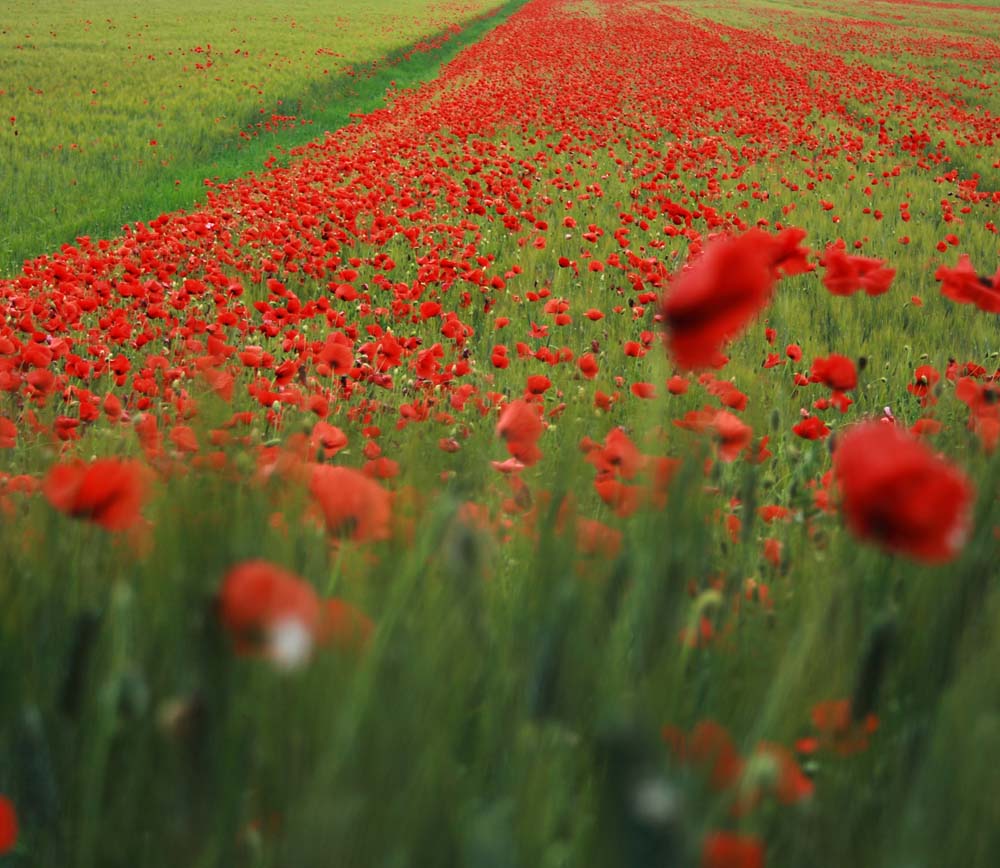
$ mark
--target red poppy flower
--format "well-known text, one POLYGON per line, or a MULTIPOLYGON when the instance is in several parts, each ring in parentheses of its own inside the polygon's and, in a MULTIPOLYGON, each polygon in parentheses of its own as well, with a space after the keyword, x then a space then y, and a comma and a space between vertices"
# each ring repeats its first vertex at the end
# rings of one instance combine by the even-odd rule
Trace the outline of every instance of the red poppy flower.
POLYGON ((170 436, 170 440, 178 451, 182 453, 194 453, 199 451, 199 445, 195 432, 190 426, 184 425, 176 425, 171 429, 170 436))
POLYGON ((310 448, 315 452, 322 451, 325 458, 331 458, 348 445, 348 439, 344 432, 339 428, 324 421, 320 420, 314 426, 309 438, 310 448))
POLYGON ((627 518, 636 512, 642 501, 642 489, 634 485, 627 485, 614 477, 598 477, 594 483, 594 487, 602 501, 612 508, 619 517, 627 518))
POLYGON ((616 428, 608 433, 602 445, 587 439, 581 442, 580 447, 586 454, 586 460, 594 466, 599 476, 617 475, 626 480, 633 480, 643 467, 645 458, 622 428, 616 428))
POLYGON ((753 229, 740 236, 723 238, 709 244, 701 258, 675 278, 663 304, 663 318, 667 329, 669 352, 677 365, 684 368, 719 367, 723 362, 721 351, 725 344, 741 333, 753 317, 769 303, 775 282, 775 271, 772 265, 773 246, 771 237, 760 230, 753 229))
POLYGON ((42 491, 50 503, 57 509, 74 517, 87 519, 111 531, 126 530, 140 521, 140 509, 147 493, 149 470, 138 461, 109 458, 86 463, 80 461, 52 466, 45 480, 42 491))
POLYGON ((922 365, 917 367, 914 373, 914 381, 907 385, 907 391, 920 398, 921 407, 936 403, 936 399, 932 391, 933 387, 940 381, 940 373, 933 367, 929 365, 922 365))
POLYGON ((780 540, 773 538, 768 538, 764 540, 763 554, 766 561, 776 568, 780 566, 782 557, 783 545, 780 540))
POLYGON ((973 487, 962 472, 934 453, 912 435, 892 424, 870 422, 855 426, 844 434, 834 454, 833 469, 841 492, 842 508, 848 526, 861 537, 877 542, 889 550, 929 562, 945 562, 959 553, 969 532, 973 487))
POLYGON ((312 466, 309 482, 309 491, 323 516, 328 532, 335 537, 348 537, 358 541, 387 539, 390 534, 391 506, 391 493, 360 471, 351 468, 318 464, 312 466))
POLYGON ((528 376, 525 390, 527 394, 536 395, 541 395, 550 388, 552 384, 550 379, 546 376, 537 374, 528 376))
POLYGON ((703 848, 701 868, 764 868, 764 848, 760 841, 752 837, 729 832, 713 832, 706 837, 703 848))
POLYGON ((885 261, 874 258, 848 255, 834 244, 827 248, 821 264, 825 265, 826 271, 822 281, 824 285, 833 295, 846 296, 863 289, 868 295, 875 296, 885 293, 889 288, 895 275, 895 270, 885 267, 885 261))
POLYGON ((505 475, 518 473, 527 466, 515 458, 511 457, 502 462, 494 461, 490 462, 493 469, 505 475))
POLYGON ((1000 268, 992 278, 981 277, 973 267, 967 254, 962 254, 956 268, 939 267, 935 273, 935 279, 941 282, 941 294, 958 303, 972 303, 982 310, 994 313, 1000 313, 1000 268))
POLYGON ((799 245, 806 236, 806 231, 796 227, 790 227, 783 230, 771 239, 771 253, 770 257, 772 267, 788 276, 792 276, 810 272, 816 267, 807 261, 809 250, 799 245))
POLYGON ((687 412, 684 417, 673 421, 674 426, 688 430, 700 432, 711 431, 718 437, 720 459, 725 462, 734 461, 751 443, 753 430, 738 417, 727 411, 706 407, 701 410, 687 412))
POLYGON ((975 431, 980 438, 987 452, 992 453, 1000 440, 1000 390, 992 383, 978 384, 972 376, 957 378, 955 396, 969 407, 969 428, 975 431))
POLYGON ((18 821, 15 809, 12 802, 6 796, 0 796, 0 855, 6 854, 15 847, 18 837, 18 821))
POLYGON ((320 623, 321 613, 319 600, 312 586, 290 571, 264 560, 252 560, 233 566, 225 576, 219 594, 219 615, 224 626, 232 633, 237 649, 242 653, 263 653, 283 666, 292 667, 304 663, 310 654, 320 623))
POLYGON ((683 377, 675 375, 667 380, 667 389, 670 394, 675 395, 680 395, 686 393, 689 387, 689 381, 683 377))
POLYGON ((514 400, 506 406, 500 416, 496 429, 497 436, 506 441, 509 454, 526 465, 535 464, 543 456, 536 443, 544 430, 544 424, 540 418, 539 407, 524 400, 514 400))
POLYGON ((750 444, 753 433, 752 428, 734 415, 726 411, 719 411, 714 414, 711 424, 719 440, 719 456, 722 461, 727 462, 734 461, 750 444))
POLYGON ((16 446, 17 436, 17 428, 14 422, 4 417, 0 417, 0 448, 12 448, 16 446))
POLYGON ((804 439, 811 440, 823 439, 829 435, 831 429, 819 418, 814 416, 810 416, 805 418, 797 424, 793 426, 792 430, 798 436, 804 439))
POLYGON ((936 419, 925 417, 915 421, 909 430, 915 435, 923 437, 932 436, 938 434, 943 428, 942 423, 936 419))
POLYGON ((721 404, 726 407, 739 411, 745 410, 748 400, 748 396, 740 391, 733 383, 727 380, 717 380, 708 384, 706 388, 708 393, 718 398, 721 404))
POLYGON ((820 382, 832 389, 840 391, 848 391, 857 387, 857 373, 853 361, 848 357, 834 353, 828 357, 815 359, 812 366, 812 381, 820 382))
POLYGON ((593 379, 599 371, 599 367, 595 356, 591 353, 583 353, 578 360, 578 366, 583 376, 589 379, 593 379))

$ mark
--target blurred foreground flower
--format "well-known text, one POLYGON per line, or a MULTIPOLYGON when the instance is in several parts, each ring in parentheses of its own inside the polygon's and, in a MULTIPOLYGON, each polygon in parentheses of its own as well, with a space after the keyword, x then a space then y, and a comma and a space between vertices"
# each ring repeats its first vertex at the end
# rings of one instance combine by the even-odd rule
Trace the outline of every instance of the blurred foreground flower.
POLYGON ((539 407, 524 400, 515 400, 506 405, 500 415, 496 428, 496 435, 504 440, 511 456, 526 465, 536 464, 543 455, 537 446, 537 442, 544 430, 544 426, 539 407))
POLYGON ((223 624, 232 635, 238 653, 265 656, 282 669, 294 669, 308 662, 316 646, 330 646, 341 651, 362 651, 367 644, 375 627, 369 617, 346 601, 336 598, 321 600, 311 585, 298 575, 266 560, 251 560, 236 565, 227 572, 219 595, 219 614, 223 624))
POLYGON ((969 533, 974 488, 961 471, 933 452, 913 435, 891 423, 872 422, 858 425, 846 431, 837 447, 833 462, 835 476, 841 492, 843 513, 848 527, 860 537, 879 543, 885 548, 927 562, 943 562, 954 558, 960 551, 969 533))
POLYGON ((835 245, 829 245, 822 260, 822 265, 826 268, 822 283, 832 295, 847 296, 863 289, 870 296, 880 295, 888 291, 895 275, 895 270, 887 267, 884 260, 868 257, 849 255, 835 245))
POLYGON ((720 831, 709 834, 705 839, 702 856, 702 868, 764 868, 764 846, 756 838, 729 832, 720 831))
POLYGON ((965 304, 973 304, 983 311, 1000 314, 1000 267, 993 277, 981 276, 972 265, 969 255, 963 254, 954 268, 948 268, 943 265, 938 268, 933 276, 941 283, 941 294, 954 301, 965 304))
POLYGON ((111 531, 125 530, 137 524, 141 518, 140 509, 147 493, 150 470, 138 461, 109 458, 96 460, 89 463, 78 461, 52 466, 44 482, 43 492, 50 503, 57 509, 73 517, 87 519, 111 531))
POLYGON ((18 835, 18 822, 15 810, 11 801, 4 796, 0 796, 0 856, 7 853, 16 846, 18 835))
POLYGON ((320 602, 313 588, 299 576, 265 560, 252 560, 237 565, 227 572, 220 593, 219 603, 222 622, 233 635, 237 649, 242 653, 262 653, 283 668, 294 668, 305 663, 311 655, 321 618, 320 602))
POLYGON ((703 256, 675 277, 664 299, 662 310, 667 332, 667 343, 672 360, 683 369, 718 367, 726 363, 721 351, 727 343, 739 335, 753 318, 769 304, 779 272, 798 274, 807 271, 806 250, 797 246, 805 234, 802 230, 789 229, 774 237, 758 229, 752 229, 742 235, 717 239, 708 245, 703 256))
POLYGON ((345 537, 358 541, 387 539, 390 535, 390 528, 392 513, 392 497, 389 491, 362 473, 352 468, 320 464, 312 465, 309 480, 309 491, 321 512, 328 532, 335 537, 345 537))

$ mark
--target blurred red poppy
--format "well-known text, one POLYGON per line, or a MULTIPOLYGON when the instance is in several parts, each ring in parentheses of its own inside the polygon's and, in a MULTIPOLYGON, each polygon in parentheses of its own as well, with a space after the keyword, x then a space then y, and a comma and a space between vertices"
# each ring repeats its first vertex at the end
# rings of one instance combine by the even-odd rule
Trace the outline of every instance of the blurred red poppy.
POLYGON ((834 353, 825 358, 817 358, 813 363, 811 372, 813 381, 822 383, 832 389, 842 391, 853 390, 857 385, 857 372, 853 362, 849 357, 834 353))
POLYGON ((792 430, 798 436, 804 439, 811 440, 823 439, 829 435, 831 429, 819 418, 815 416, 809 416, 793 426, 792 430))
POLYGON ((497 436, 506 441, 509 454, 526 465, 535 464, 543 456, 536 444, 544 429, 544 424, 541 419, 538 406, 523 400, 516 400, 509 403, 501 413, 496 429, 497 436))
POLYGON ((968 255, 962 254, 955 268, 939 267, 935 273, 935 279, 941 282, 941 294, 955 302, 975 304, 978 308, 987 312, 1000 313, 1000 267, 992 278, 980 276, 974 268, 968 255))
POLYGON ((305 580, 293 573, 265 560, 250 560, 234 566, 226 573, 219 594, 219 613, 222 623, 232 634, 237 650, 242 653, 265 654, 281 665, 291 667, 301 664, 309 657, 320 624, 321 614, 320 603, 314 589, 305 580))
POLYGON ((869 422, 855 426, 844 434, 834 454, 834 473, 841 492, 842 508, 848 527, 861 537, 878 543, 889 550, 931 563, 948 561, 959 553, 968 535, 974 488, 961 471, 934 453, 917 438, 892 423, 869 422))
POLYGON ((826 270, 823 280, 823 284, 831 294, 842 296, 850 295, 862 289, 869 295, 873 296, 885 293, 889 288, 895 275, 895 270, 885 267, 884 260, 868 257, 848 255, 836 246, 832 245, 827 248, 822 262, 826 270))
POLYGON ((328 532, 335 537, 348 537, 357 541, 386 539, 390 534, 391 506, 391 493, 364 473, 352 468, 327 465, 312 465, 309 481, 309 491, 323 516, 328 532))
POLYGON ((55 508, 74 517, 86 519, 112 531, 126 530, 141 521, 140 509, 147 495, 149 472, 145 465, 135 460, 110 458, 96 460, 89 463, 78 461, 52 466, 42 487, 44 495, 55 508))
POLYGON ((764 868, 764 847, 756 838, 729 832, 720 832, 710 833, 706 838, 703 847, 701 868, 764 868))
POLYGON ((0 855, 6 854, 16 846, 18 835, 18 820, 13 803, 6 796, 0 796, 0 855))
POLYGON ((668 349, 675 364, 686 369, 721 366, 724 362, 721 351, 725 344, 740 334, 754 316, 769 303, 776 278, 773 262, 774 250, 771 237, 757 228, 742 235, 723 238, 710 243, 701 257, 674 279, 663 303, 663 319, 666 325, 668 349))

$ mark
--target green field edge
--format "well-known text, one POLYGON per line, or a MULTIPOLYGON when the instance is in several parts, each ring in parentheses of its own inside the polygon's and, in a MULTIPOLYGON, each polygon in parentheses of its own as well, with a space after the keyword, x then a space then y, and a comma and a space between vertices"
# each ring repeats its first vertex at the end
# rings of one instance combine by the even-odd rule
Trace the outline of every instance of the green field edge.
MULTIPOLYGON (((456 23, 462 28, 457 33, 446 28, 424 35, 386 55, 351 67, 351 72, 362 72, 361 77, 346 72, 331 79, 312 82, 312 87, 300 93, 279 95, 275 100, 275 112, 301 102, 320 102, 325 95, 327 108, 308 117, 310 123, 264 133, 247 140, 236 139, 223 142, 208 161, 185 169, 171 181, 122 196, 110 205, 114 213, 69 225, 62 241, 42 241, 29 247, 0 249, 0 278, 10 278, 22 272, 24 265, 84 236, 96 239, 117 236, 126 225, 175 211, 195 209, 205 202, 205 184, 231 181, 269 166, 283 166, 291 162, 290 151, 349 125, 357 115, 369 113, 385 106, 387 91, 413 88, 437 78, 442 67, 468 47, 478 42, 529 1, 510 0, 471 18, 456 23), (418 51, 418 46, 439 41, 444 40, 430 50, 418 51)), ((261 118, 260 113, 249 111, 241 128, 248 128, 261 118)))

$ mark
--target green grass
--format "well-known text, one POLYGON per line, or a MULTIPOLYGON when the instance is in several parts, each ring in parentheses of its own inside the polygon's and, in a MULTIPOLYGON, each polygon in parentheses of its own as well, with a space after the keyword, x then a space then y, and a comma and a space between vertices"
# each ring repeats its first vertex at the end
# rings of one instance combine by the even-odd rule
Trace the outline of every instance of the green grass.
POLYGON ((415 0, 400 3, 339 1, 333 10, 322 0, 309 0, 293 8, 277 2, 215 4, 209 16, 198 2, 156 2, 144 5, 86 0, 49 6, 19 0, 0 9, 0 53, 6 58, 0 74, 0 169, 5 181, 0 209, 0 274, 9 274, 24 261, 83 235, 101 237, 118 232, 123 224, 192 204, 202 198, 204 178, 229 179, 259 168, 272 150, 301 144, 349 123, 351 113, 375 109, 390 88, 431 78, 443 62, 498 21, 478 17, 502 5, 491 0, 475 0, 443 6, 415 0))

